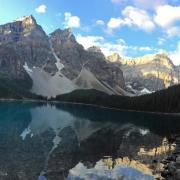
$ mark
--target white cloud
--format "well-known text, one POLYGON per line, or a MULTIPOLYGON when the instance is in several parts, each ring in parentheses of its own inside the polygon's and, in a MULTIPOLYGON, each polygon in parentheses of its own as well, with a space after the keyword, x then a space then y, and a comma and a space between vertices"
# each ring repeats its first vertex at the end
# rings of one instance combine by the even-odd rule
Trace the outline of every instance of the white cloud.
POLYGON ((124 20, 123 20, 120 18, 111 18, 108 23, 107 25, 109 29, 110 28, 113 29, 118 28, 124 25, 124 20))
POLYGON ((173 62, 175 65, 180 65, 180 42, 178 42, 177 48, 174 52, 170 53, 169 58, 170 56, 170 58, 173 62))
POLYGON ((124 40, 122 39, 118 39, 115 43, 106 41, 103 36, 87 36, 77 35, 77 42, 78 42, 83 45, 85 49, 90 48, 88 47, 96 46, 100 47, 103 53, 107 56, 112 54, 113 53, 118 53, 123 56, 124 56, 128 55, 128 51, 134 51, 136 54, 139 51, 148 52, 153 50, 152 48, 145 46, 128 46, 124 40))
POLYGON ((114 43, 108 42, 103 38, 105 37, 99 36, 86 36, 78 35, 77 37, 77 41, 84 46, 85 49, 90 48, 88 47, 96 46, 100 47, 102 51, 105 55, 109 55, 115 52, 117 52, 121 54, 121 55, 124 54, 124 51, 126 47, 124 43, 125 43, 125 41, 121 39, 119 39, 117 43, 114 43))
POLYGON ((140 47, 138 48, 140 52, 141 51, 151 51, 153 49, 147 46, 144 47, 140 47))
POLYGON ((118 53, 123 56, 125 56, 126 52, 126 48, 127 46, 123 44, 119 43, 106 42, 100 46, 103 53, 107 56, 112 54, 113 53, 118 53))
POLYGON ((159 6, 157 9, 155 18, 154 19, 156 23, 160 26, 164 28, 167 28, 173 25, 176 21, 180 20, 180 6, 174 6, 166 5, 162 5, 164 6, 159 6))
POLYGON ((150 32, 154 30, 155 26, 155 25, 152 19, 148 13, 144 10, 130 6, 127 6, 122 12, 123 18, 120 17, 116 18, 111 18, 107 24, 108 28, 113 29, 115 29, 120 27, 125 26, 125 25, 130 27, 133 26, 137 27, 139 29, 146 31, 146 32, 150 32))
POLYGON ((80 18, 77 16, 73 16, 71 13, 67 12, 64 14, 65 18, 65 22, 64 23, 66 27, 77 28, 81 27, 80 26, 80 18))
POLYGON ((102 26, 105 25, 104 21, 102 20, 97 20, 96 23, 96 25, 102 26))
POLYGON ((152 31, 155 27, 155 25, 152 20, 152 19, 148 13, 144 10, 130 6, 129 6, 125 8, 122 13, 125 18, 126 22, 128 21, 129 23, 127 24, 132 25, 133 25, 139 28, 140 29, 144 30, 148 32, 152 31))
POLYGON ((86 49, 95 45, 95 46, 99 45, 98 46, 104 41, 104 38, 101 36, 87 36, 77 35, 76 40, 77 38, 77 42, 83 45, 85 49, 86 49))
POLYGON ((180 36, 180 27, 174 26, 175 27, 171 27, 166 30, 166 32, 168 36, 168 37, 179 36, 180 36))
POLYGON ((169 56, 172 61, 173 61, 174 65, 178 66, 179 64, 180 66, 180 52, 176 52, 178 53, 169 54, 171 55, 169 56))
POLYGON ((47 8, 46 5, 41 5, 34 10, 38 13, 45 13, 47 8))
POLYGON ((164 6, 159 6, 156 10, 156 15, 154 17, 154 21, 165 31, 168 36, 169 37, 176 36, 180 36, 180 27, 176 24, 180 22, 180 6, 162 5, 164 6))

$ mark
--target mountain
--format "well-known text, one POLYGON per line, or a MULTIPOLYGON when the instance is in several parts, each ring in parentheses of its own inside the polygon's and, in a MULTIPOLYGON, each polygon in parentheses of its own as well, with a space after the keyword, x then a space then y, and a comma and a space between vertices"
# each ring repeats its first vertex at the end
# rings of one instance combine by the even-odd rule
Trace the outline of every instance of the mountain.
POLYGON ((136 93, 140 92, 143 93, 151 92, 167 88, 170 86, 174 85, 179 83, 180 79, 179 78, 179 73, 176 66, 175 67, 168 55, 164 53, 146 55, 141 57, 135 58, 127 58, 119 57, 121 56, 117 53, 107 57, 109 61, 117 64, 117 63, 121 64, 121 68, 123 72, 125 80, 127 87, 130 90, 135 92, 136 93))
POLYGON ((48 98, 63 94, 66 94, 79 89, 95 89, 99 91, 104 92, 110 95, 122 95, 129 96, 146 94, 163 89, 167 88, 178 83, 180 79, 180 67, 174 65, 166 53, 147 55, 142 57, 134 58, 124 58, 119 56, 119 54, 115 54, 105 57, 100 48, 95 46, 85 50, 83 46, 79 44, 70 29, 57 29, 49 35, 46 34, 40 25, 39 26, 33 16, 24 16, 12 22, 0 26, 0 83, 2 84, 7 80, 8 84, 4 90, 10 88, 9 84, 14 84, 15 89, 21 89, 35 94, 44 96, 48 98))
POLYGON ((84 66, 101 82, 114 89, 123 88, 125 87, 125 81, 124 83, 123 73, 120 68, 120 66, 115 64, 108 61, 107 60, 101 51, 98 47, 92 47, 87 50, 84 49, 82 45, 78 44, 75 38, 70 29, 61 30, 59 29, 54 32, 50 34, 50 39, 52 43, 55 52, 60 59, 65 68, 62 69, 62 73, 70 79, 72 80, 76 78, 79 74, 84 66))
MULTIPOLYGON (((2 25, 0 25, 0 75, 3 80, 6 78, 10 85, 16 83, 16 87, 20 89, 30 90, 32 88, 33 82, 32 80, 23 66, 28 64, 29 68, 36 67, 44 68, 43 69, 48 72, 54 73, 58 70, 55 65, 56 60, 52 54, 50 54, 50 49, 48 39, 48 37, 40 26, 37 24, 35 19, 31 16, 28 16, 17 19, 16 21, 2 25)), ((0 83, 4 83, 3 82, 0 81, 0 83)))
POLYGON ((26 62, 30 68, 35 67, 42 67, 48 72, 53 72, 53 73, 57 71, 55 64, 56 61, 54 57, 51 53, 49 44, 48 37, 43 30, 42 27, 37 24, 36 21, 33 16, 27 16, 20 18, 13 22, 3 25, 0 26, 0 48, 2 53, 1 54, 1 72, 3 72, 9 70, 5 68, 9 68, 9 69, 11 73, 7 73, 10 75, 16 75, 19 77, 17 73, 20 73, 24 70, 23 66, 26 62), (19 58, 12 58, 13 55, 19 58), (7 49, 6 51, 3 49, 7 49))
MULTIPOLYGON (((84 80, 89 84, 95 84, 98 83, 102 87, 97 89, 102 91, 107 90, 106 93, 122 94, 124 91, 120 89, 126 88, 122 72, 119 65, 107 61, 104 55, 97 47, 93 47, 88 50, 85 50, 82 45, 78 44, 70 29, 61 30, 59 29, 55 31, 48 36, 44 31, 40 25, 39 26, 33 16, 24 16, 12 22, 0 26, 0 76, 7 77, 9 82, 19 81, 25 86, 21 89, 25 88, 36 94, 48 97, 54 97, 60 94, 68 93, 76 89, 82 88, 84 84, 80 84, 75 82, 78 77, 80 77, 80 73, 83 72, 83 67, 85 67, 93 77, 92 79, 88 79, 84 80), (89 83, 88 80, 92 81, 89 83)), ((96 88, 96 86, 91 86, 90 88, 96 88)))

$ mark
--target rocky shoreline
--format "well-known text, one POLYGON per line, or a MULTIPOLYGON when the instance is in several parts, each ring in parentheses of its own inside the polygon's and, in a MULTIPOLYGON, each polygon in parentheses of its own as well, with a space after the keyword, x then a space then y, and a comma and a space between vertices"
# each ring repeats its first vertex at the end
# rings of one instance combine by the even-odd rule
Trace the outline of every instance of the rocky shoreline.
POLYGON ((180 180, 180 135, 176 135, 174 138, 175 145, 176 147, 175 146, 175 151, 174 151, 168 156, 166 160, 163 161, 164 166, 164 170, 161 174, 161 175, 164 179, 165 180, 180 180))

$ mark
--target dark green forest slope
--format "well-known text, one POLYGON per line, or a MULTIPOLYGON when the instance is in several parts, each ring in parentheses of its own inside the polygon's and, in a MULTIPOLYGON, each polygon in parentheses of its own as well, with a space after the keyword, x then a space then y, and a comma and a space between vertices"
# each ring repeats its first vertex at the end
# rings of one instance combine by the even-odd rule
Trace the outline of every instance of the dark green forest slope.
POLYGON ((33 94, 28 90, 32 87, 32 82, 30 78, 28 79, 27 77, 26 81, 18 79, 9 79, 8 77, 1 75, 0 76, 0 98, 3 99, 36 99, 42 99, 43 97, 33 94))
POLYGON ((179 113, 180 111, 180 85, 176 85, 169 88, 165 90, 158 91, 154 93, 136 97, 131 97, 112 95, 108 95, 104 93, 100 92, 96 90, 77 90, 71 93, 63 95, 57 96, 54 100, 79 103, 92 104, 122 109, 126 110, 147 111, 155 112, 172 113, 179 113))

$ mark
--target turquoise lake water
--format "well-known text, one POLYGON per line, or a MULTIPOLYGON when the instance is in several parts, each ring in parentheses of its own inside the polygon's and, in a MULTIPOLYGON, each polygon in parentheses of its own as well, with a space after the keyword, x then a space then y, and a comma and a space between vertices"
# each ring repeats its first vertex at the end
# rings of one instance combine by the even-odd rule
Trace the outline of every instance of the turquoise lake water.
POLYGON ((161 162, 167 155, 173 151, 173 135, 180 133, 180 117, 175 117, 151 114, 132 112, 118 111, 88 106, 68 104, 54 103, 49 104, 40 102, 22 102, 0 102, 0 179, 5 180, 32 180, 36 179, 43 180, 53 180, 66 179, 70 180, 95 179, 105 179, 112 180, 116 179, 131 180, 152 180, 160 174, 161 166, 161 162))

